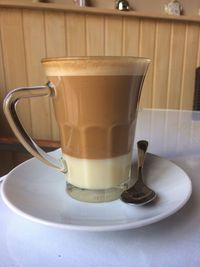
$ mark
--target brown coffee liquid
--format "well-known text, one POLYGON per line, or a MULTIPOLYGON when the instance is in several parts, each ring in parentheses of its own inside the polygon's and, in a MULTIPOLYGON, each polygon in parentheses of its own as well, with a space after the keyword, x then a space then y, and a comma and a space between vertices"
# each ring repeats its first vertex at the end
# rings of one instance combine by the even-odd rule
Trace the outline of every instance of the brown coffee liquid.
POLYGON ((115 157, 129 153, 132 149, 135 129, 137 104, 142 85, 143 76, 128 76, 74 76, 48 77, 51 82, 55 85, 56 93, 54 99, 54 106, 56 117, 60 130, 61 144, 63 152, 68 155, 79 158, 94 159, 103 159, 115 157))

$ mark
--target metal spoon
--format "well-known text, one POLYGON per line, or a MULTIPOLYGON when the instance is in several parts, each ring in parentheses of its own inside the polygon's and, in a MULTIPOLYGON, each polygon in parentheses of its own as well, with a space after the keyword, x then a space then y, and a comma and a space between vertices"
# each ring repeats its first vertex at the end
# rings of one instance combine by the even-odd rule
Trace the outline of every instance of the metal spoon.
POLYGON ((129 204, 142 205, 146 204, 152 201, 156 198, 156 193, 151 189, 144 184, 143 179, 143 169, 144 161, 148 145, 148 142, 145 140, 140 140, 142 141, 138 141, 137 145, 138 151, 138 161, 137 176, 137 180, 135 184, 130 188, 126 190, 121 194, 121 198, 120 199, 124 202, 129 204))

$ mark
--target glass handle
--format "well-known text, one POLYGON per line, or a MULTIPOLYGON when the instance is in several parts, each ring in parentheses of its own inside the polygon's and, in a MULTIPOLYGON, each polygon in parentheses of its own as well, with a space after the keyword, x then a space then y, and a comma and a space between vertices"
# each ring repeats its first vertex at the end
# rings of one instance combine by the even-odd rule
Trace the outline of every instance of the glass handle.
POLYGON ((46 86, 24 87, 15 89, 8 93, 4 100, 3 106, 5 115, 11 128, 18 139, 22 144, 32 155, 40 160, 44 163, 62 172, 67 173, 67 168, 66 164, 62 159, 57 159, 53 157, 48 154, 36 144, 26 131, 22 125, 18 117, 16 110, 16 106, 19 100, 25 98, 39 97, 46 96, 53 96, 55 93, 54 88, 51 82, 48 82, 46 86))

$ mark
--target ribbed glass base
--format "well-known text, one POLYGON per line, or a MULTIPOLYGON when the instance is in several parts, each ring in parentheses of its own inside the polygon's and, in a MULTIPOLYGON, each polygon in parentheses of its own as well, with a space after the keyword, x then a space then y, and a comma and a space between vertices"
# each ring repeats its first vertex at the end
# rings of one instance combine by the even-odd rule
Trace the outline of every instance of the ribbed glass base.
POLYGON ((85 202, 96 203, 107 202, 115 200, 119 198, 123 190, 127 187, 126 184, 124 184, 119 187, 106 189, 98 190, 82 189, 74 186, 74 185, 67 183, 66 184, 66 190, 69 195, 73 198, 77 200, 85 202))

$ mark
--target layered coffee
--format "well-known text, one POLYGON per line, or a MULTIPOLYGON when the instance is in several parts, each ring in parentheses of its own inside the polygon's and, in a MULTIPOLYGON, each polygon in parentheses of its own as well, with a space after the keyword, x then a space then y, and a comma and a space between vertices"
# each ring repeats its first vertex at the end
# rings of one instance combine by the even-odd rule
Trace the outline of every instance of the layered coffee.
POLYGON ((16 136, 28 151, 44 163, 63 173, 66 178, 66 193, 77 200, 91 202, 105 202, 115 200, 119 198, 123 190, 127 189, 128 184, 133 176, 132 160, 132 153, 136 122, 137 110, 143 82, 150 60, 145 58, 123 57, 112 57, 105 56, 101 57, 81 57, 47 58, 42 60, 46 75, 51 83, 42 86, 26 87, 18 88, 9 92, 4 101, 4 112, 11 127, 16 136), (58 159, 46 154, 34 141, 23 127, 17 115, 16 108, 16 104, 21 98, 36 97, 52 97, 57 122, 59 126, 61 143, 62 157, 58 159))
POLYGON ((89 189, 103 189, 115 187, 123 183, 130 177, 131 157, 136 123, 137 107, 146 65, 137 63, 137 69, 134 69, 135 63, 127 64, 127 61, 121 62, 114 62, 107 63, 96 60, 96 62, 76 61, 69 64, 61 60, 56 66, 50 62, 44 62, 48 79, 54 84, 55 90, 55 95, 53 99, 55 111, 56 119, 59 125, 63 158, 66 160, 68 168, 68 182, 77 187, 89 189))

